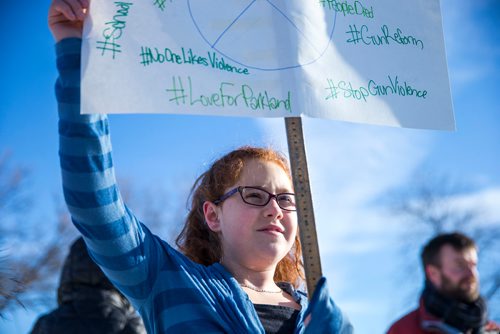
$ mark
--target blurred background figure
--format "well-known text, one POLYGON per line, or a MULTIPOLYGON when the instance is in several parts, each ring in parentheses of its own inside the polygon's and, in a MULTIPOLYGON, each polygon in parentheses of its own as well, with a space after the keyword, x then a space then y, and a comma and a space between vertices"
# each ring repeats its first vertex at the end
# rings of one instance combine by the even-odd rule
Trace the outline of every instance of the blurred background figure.
POLYGON ((393 324, 387 334, 417 334, 434 333, 457 334, 495 334, 500 333, 500 327, 492 321, 488 321, 488 315, 486 302, 479 294, 479 278, 477 268, 478 257, 476 244, 472 239, 461 233, 438 234, 424 246, 421 256, 425 274, 425 285, 420 298, 420 306, 393 324))
POLYGON ((70 251, 64 263, 57 295, 58 307, 49 313, 42 316, 37 320, 31 332, 32 334, 85 333, 101 334, 128 333, 146 333, 142 320, 126 298, 115 288, 89 256, 83 239, 79 238, 71 246, 70 251))

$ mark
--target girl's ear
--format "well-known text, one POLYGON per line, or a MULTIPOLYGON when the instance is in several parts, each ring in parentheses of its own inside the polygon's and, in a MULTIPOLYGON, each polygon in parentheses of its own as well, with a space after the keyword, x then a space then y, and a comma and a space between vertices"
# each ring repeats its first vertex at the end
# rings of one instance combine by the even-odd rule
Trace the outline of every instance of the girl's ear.
POLYGON ((206 200, 203 204, 203 210, 206 224, 210 229, 211 230, 215 232, 219 232, 220 230, 220 223, 218 217, 218 207, 214 203, 207 201, 206 200))

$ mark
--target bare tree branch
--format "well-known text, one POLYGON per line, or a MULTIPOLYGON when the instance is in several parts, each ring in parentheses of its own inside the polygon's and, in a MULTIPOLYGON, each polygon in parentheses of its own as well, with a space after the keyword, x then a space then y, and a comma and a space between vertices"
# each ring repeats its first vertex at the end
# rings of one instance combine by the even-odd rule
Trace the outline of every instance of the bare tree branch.
POLYGON ((53 299, 57 276, 65 256, 70 239, 75 233, 70 233, 70 225, 68 215, 64 213, 66 211, 59 208, 53 223, 29 221, 34 209, 29 191, 29 176, 27 169, 17 166, 12 166, 11 154, 3 153, 0 157, 0 239, 3 254, 0 264, 1 268, 0 279, 0 317, 16 307, 26 307, 33 306, 41 300, 45 303, 53 299), (29 227, 36 224, 46 229, 34 229, 29 227), (40 298, 35 298, 36 294, 40 298))
MULTIPOLYGON (((37 212, 31 197, 33 193, 29 186, 30 176, 26 168, 13 165, 10 153, 2 153, 0 157, 0 318, 19 307, 28 308, 53 304, 61 269, 70 245, 77 234, 71 222, 65 206, 58 204, 49 220, 38 217, 37 212)), ((184 213, 179 210, 179 199, 168 196, 162 187, 157 185, 153 188, 137 189, 130 180, 120 179, 121 195, 141 220, 147 223, 152 231, 168 240, 174 240, 177 232, 181 227, 184 213)), ((59 199, 53 203, 60 203, 59 199)))

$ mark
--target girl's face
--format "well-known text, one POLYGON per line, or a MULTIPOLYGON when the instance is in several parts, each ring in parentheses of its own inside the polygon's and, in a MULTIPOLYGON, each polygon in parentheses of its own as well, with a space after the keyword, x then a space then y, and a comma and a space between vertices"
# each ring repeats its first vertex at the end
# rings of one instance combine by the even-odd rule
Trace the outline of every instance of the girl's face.
MULTIPOLYGON (((238 191, 216 207, 213 203, 206 202, 204 207, 206 220, 211 229, 220 233, 222 242, 223 256, 222 262, 233 262, 253 270, 273 270, 279 261, 287 255, 293 245, 297 231, 297 217, 296 212, 282 210, 273 197, 266 206, 254 206, 244 203, 238 191)), ((292 193, 293 189, 291 181, 285 171, 277 163, 258 160, 251 160, 246 162, 240 178, 236 184, 224 191, 226 192, 240 186, 249 186, 263 189, 272 194, 287 193, 292 193)))

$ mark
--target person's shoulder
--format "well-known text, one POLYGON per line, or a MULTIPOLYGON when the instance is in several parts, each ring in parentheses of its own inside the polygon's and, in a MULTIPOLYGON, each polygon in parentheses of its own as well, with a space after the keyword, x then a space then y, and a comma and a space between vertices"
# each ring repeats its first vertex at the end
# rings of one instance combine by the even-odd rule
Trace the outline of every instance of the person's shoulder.
POLYGON ((39 317, 34 324, 30 334, 39 334, 58 333, 62 328, 57 325, 60 323, 61 313, 63 313, 65 318, 67 316, 67 312, 66 312, 59 307, 39 317))
POLYGON ((410 334, 415 332, 419 328, 418 319, 418 309, 416 309, 405 315, 393 323, 387 332, 387 334, 410 334))
POLYGON ((492 321, 489 321, 486 325, 484 329, 485 333, 486 334, 499 334, 500 332, 500 325, 492 321))

